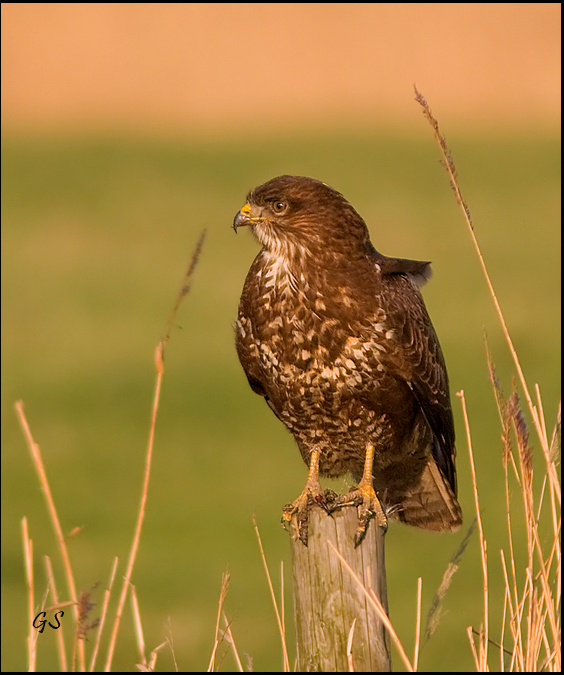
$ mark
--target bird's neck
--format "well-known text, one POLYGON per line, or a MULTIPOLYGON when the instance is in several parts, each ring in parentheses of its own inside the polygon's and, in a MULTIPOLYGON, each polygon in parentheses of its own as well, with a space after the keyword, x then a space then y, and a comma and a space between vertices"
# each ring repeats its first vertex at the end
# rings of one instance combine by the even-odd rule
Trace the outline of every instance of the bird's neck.
POLYGON ((357 288, 373 293, 379 281, 374 262, 364 255, 345 258, 328 250, 314 257, 308 250, 293 250, 290 255, 287 251, 273 250, 264 248, 261 253, 262 259, 262 279, 268 288, 290 295, 303 293, 310 294, 313 290, 317 294, 329 297, 335 294, 335 289, 348 287, 353 280, 357 288))

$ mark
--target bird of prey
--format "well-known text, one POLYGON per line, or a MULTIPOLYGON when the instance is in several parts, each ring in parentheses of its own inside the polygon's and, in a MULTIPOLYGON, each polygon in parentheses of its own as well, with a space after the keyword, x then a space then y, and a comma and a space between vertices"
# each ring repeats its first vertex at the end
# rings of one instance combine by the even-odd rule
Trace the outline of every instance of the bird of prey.
POLYGON ((321 181, 306 177, 281 175, 252 190, 234 220, 233 229, 248 226, 263 247, 252 264, 244 284, 236 324, 236 350, 252 390, 264 397, 270 408, 293 435, 310 472, 303 493, 283 510, 287 522, 296 511, 300 537, 307 546, 307 515, 315 502, 330 510, 349 503, 359 504, 360 524, 354 543, 360 543, 372 516, 385 528, 389 517, 428 530, 454 530, 462 524, 462 513, 456 497, 455 438, 447 373, 442 351, 418 288, 430 277, 430 263, 384 256, 373 247, 365 222, 344 196, 321 181), (318 475, 336 477, 348 473, 359 483, 355 489, 328 507, 318 475))

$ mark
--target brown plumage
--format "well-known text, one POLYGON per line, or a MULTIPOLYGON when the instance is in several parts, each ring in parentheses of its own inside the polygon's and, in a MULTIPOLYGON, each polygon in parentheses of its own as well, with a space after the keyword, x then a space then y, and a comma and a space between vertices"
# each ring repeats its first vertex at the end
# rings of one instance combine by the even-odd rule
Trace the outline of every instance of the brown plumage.
POLYGON ((320 474, 336 477, 349 472, 358 482, 364 469, 388 517, 430 530, 453 530, 463 522, 456 496, 454 430, 446 368, 439 343, 418 288, 430 275, 430 263, 385 257, 373 248, 363 219, 338 191, 312 178, 283 175, 273 179, 249 192, 246 205, 235 217, 233 228, 248 224, 263 247, 250 268, 241 297, 236 328, 236 350, 252 389, 261 396, 293 435, 305 462, 312 465, 305 491, 286 512, 304 511, 309 497, 318 501, 317 461, 320 474), (373 466, 365 467, 366 449, 374 446, 373 466))

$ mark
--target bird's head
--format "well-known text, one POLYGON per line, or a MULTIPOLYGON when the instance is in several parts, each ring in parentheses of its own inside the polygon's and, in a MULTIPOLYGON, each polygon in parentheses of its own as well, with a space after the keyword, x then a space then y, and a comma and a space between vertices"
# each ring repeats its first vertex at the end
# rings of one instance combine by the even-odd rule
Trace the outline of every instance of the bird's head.
POLYGON ((297 254, 316 258, 328 253, 335 254, 339 252, 350 255, 354 249, 364 249, 369 243, 368 230, 362 218, 341 194, 323 182, 307 177, 283 175, 271 180, 251 191, 247 196, 246 203, 234 218, 233 225, 235 231, 242 226, 249 226, 264 248, 277 255, 292 258, 297 254))

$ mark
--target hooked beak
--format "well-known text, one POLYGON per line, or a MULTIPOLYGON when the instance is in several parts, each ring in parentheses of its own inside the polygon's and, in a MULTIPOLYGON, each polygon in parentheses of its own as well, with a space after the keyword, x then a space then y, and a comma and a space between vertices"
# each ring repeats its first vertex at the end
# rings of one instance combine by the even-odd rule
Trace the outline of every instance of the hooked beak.
POLYGON ((255 225, 268 219, 262 215, 263 209, 255 204, 253 207, 247 202, 235 217, 233 220, 233 228, 237 233, 237 228, 246 225, 255 225))
POLYGON ((245 226, 249 225, 251 221, 250 218, 250 207, 247 202, 236 215, 233 221, 232 227, 237 234, 238 227, 245 226))

